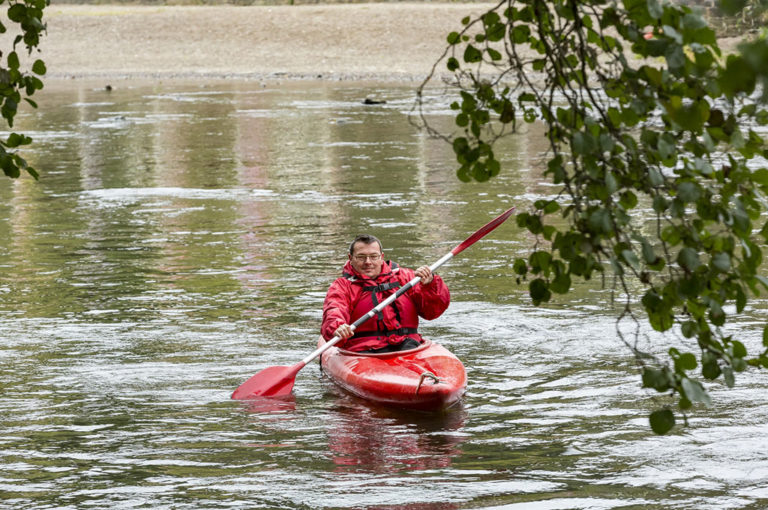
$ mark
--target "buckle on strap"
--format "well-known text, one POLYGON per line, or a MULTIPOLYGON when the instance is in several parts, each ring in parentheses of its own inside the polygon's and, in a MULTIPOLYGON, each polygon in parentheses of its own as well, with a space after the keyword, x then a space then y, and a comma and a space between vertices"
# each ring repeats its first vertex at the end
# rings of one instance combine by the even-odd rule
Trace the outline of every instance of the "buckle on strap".
POLYGON ((401 287, 399 282, 391 282, 373 286, 367 286, 363 287, 363 291, 372 292, 383 292, 392 289, 396 289, 401 287))

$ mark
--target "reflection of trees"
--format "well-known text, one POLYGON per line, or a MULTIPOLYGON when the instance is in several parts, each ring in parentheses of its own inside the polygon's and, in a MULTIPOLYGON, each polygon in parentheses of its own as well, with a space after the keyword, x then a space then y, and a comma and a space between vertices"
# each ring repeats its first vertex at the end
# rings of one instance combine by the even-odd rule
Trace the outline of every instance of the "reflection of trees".
MULTIPOLYGON (((11 265, 2 270, 10 276, 12 293, 5 302, 16 311, 35 316, 51 316, 62 310, 77 312, 88 309, 93 301, 93 295, 83 288, 72 285, 77 281, 88 240, 79 234, 83 221, 76 196, 68 193, 79 188, 69 170, 72 165, 77 165, 80 142, 71 133, 72 128, 80 125, 80 111, 75 108, 57 108, 17 117, 17 128, 34 135, 35 145, 25 156, 29 157, 30 163, 41 171, 42 179, 36 182, 23 177, 14 183, 9 182, 2 201, 9 206, 6 219, 4 215, 0 228, 7 259, 11 265)), ((64 101, 72 101, 71 92, 64 96, 64 101)), ((49 94, 58 100, 54 92, 49 94)))
POLYGON ((332 453, 332 459, 338 470, 380 473, 443 468, 450 466, 453 458, 461 454, 460 445, 464 437, 458 433, 463 426, 466 415, 462 408, 451 409, 442 414, 431 414, 375 407, 356 398, 344 395, 337 400, 335 420, 329 427, 329 447, 332 453))
MULTIPOLYGON (((237 124, 230 121, 236 108, 232 93, 223 87, 215 91, 203 89, 187 88, 179 92, 168 92, 152 97, 153 135, 153 171, 157 185, 184 190, 228 189, 238 182, 238 163, 236 155, 237 124)), ((206 297, 237 292, 241 285, 236 276, 240 264, 239 253, 228 248, 241 229, 235 226, 240 216, 238 197, 221 193, 210 198, 169 195, 170 207, 163 205, 168 213, 156 215, 156 235, 166 239, 159 243, 159 259, 155 262, 167 286, 206 296, 205 314, 219 317, 230 314, 229 303, 206 297)))

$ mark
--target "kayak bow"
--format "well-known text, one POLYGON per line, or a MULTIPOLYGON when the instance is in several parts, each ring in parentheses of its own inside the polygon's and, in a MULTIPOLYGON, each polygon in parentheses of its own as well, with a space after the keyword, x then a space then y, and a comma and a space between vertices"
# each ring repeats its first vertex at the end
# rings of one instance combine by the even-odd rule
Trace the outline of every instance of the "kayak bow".
MULTIPOLYGON (((320 362, 322 370, 340 387, 357 396, 381 405, 429 411, 440 410, 457 403, 466 389, 467 380, 465 368, 457 357, 439 344, 427 340, 415 349, 390 353, 363 353, 349 351, 333 346, 323 352, 320 362)), ((325 345, 325 339, 319 338, 318 347, 325 345)))

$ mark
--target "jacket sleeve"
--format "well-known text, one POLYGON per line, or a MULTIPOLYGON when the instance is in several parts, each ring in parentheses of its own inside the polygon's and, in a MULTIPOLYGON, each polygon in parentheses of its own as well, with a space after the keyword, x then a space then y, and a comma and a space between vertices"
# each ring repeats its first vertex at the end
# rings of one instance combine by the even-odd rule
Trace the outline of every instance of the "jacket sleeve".
MULTIPOLYGON (((417 309, 419 316, 425 319, 430 320, 438 318, 448 307, 450 303, 450 293, 447 286, 440 276, 435 274, 432 282, 427 285, 418 284, 410 290, 408 292, 417 309)), ((414 277, 414 272, 410 270, 402 271, 403 275, 409 277, 404 283, 408 281, 414 277)))
POLYGON ((331 284, 324 301, 323 310, 323 318, 321 328, 321 335, 327 340, 333 338, 336 329, 343 324, 350 324, 350 315, 352 307, 351 301, 350 284, 345 278, 339 278, 331 284))

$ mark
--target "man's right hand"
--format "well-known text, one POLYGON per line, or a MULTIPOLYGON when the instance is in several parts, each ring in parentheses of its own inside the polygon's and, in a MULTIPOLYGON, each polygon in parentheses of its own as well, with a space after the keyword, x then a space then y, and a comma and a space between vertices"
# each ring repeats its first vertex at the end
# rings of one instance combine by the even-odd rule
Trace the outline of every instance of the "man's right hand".
POLYGON ((353 335, 353 331, 352 327, 348 324, 343 324, 337 328, 335 332, 335 336, 339 336, 343 340, 345 340, 353 335))

